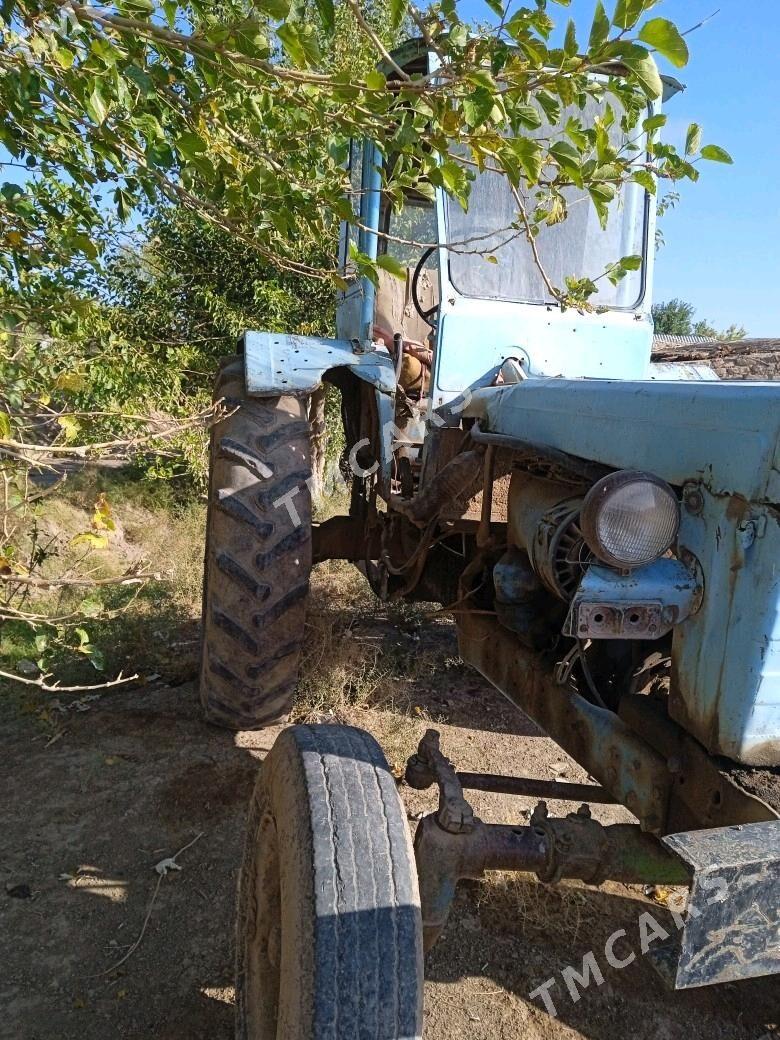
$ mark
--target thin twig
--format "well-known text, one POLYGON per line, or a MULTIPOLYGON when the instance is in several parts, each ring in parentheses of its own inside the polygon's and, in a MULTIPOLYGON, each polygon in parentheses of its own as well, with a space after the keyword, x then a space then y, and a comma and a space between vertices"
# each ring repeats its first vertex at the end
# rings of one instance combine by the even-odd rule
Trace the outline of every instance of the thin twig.
POLYGON ((40 676, 36 679, 31 679, 1 670, 0 677, 26 685, 36 686, 45 691, 58 693, 71 692, 87 692, 92 690, 109 688, 128 683, 140 678, 138 674, 125 677, 121 674, 115 679, 103 683, 88 685, 62 686, 56 682, 50 685, 45 681, 51 677, 51 672, 40 676))
POLYGON ((18 441, 8 438, 0 439, 0 450, 8 450, 16 452, 38 452, 44 454, 83 457, 89 452, 102 451, 119 448, 136 448, 141 445, 155 440, 168 438, 202 425, 212 420, 219 421, 224 417, 221 410, 216 406, 212 406, 200 413, 184 421, 174 421, 168 429, 153 431, 147 434, 84 445, 61 446, 57 445, 41 445, 18 441))
POLYGON ((403 68, 399 66, 365 18, 358 3, 354 0, 346 0, 347 4, 352 11, 358 24, 384 60, 402 80, 410 82, 411 78, 403 68))
MULTIPOLYGON (((159 891, 165 872, 160 870, 153 894, 140 932, 137 938, 122 958, 112 966, 96 974, 87 976, 87 978, 99 978, 111 973, 125 963, 140 945, 144 937, 159 891)), ((200 832, 193 839, 170 858, 174 863, 179 856, 193 845, 203 836, 205 832, 200 832)))
POLYGON ((682 36, 686 36, 698 30, 720 14, 720 9, 718 9, 697 23, 681 33, 682 36))
POLYGON ((526 234, 527 240, 531 249, 535 263, 548 291, 556 302, 561 300, 561 293, 555 288, 542 263, 525 205, 518 189, 512 185, 512 190, 526 234))
POLYGON ((139 574, 128 574, 100 579, 96 578, 55 578, 49 579, 30 576, 10 575, 0 574, 0 582, 27 585, 43 589, 66 586, 81 586, 88 587, 117 585, 124 586, 146 583, 152 580, 160 580, 161 576, 157 573, 143 573, 139 574))

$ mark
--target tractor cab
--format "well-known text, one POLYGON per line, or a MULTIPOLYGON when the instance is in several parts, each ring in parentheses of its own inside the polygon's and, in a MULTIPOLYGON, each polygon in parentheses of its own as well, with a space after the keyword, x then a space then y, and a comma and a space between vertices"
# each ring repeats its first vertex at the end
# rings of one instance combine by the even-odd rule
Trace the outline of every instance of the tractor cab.
MULTIPOLYGON (((650 375, 653 326, 651 311, 656 214, 653 198, 643 185, 630 182, 609 205, 604 227, 587 191, 574 187, 564 189, 561 213, 532 239, 524 222, 538 205, 531 188, 514 188, 505 175, 489 168, 480 169, 458 148, 448 160, 460 165, 472 184, 465 207, 439 187, 432 198, 407 190, 400 205, 383 188, 383 172, 391 175, 396 156, 383 154, 372 141, 352 141, 348 160, 355 222, 341 225, 340 266, 347 285, 337 303, 337 338, 390 363, 397 391, 392 414, 380 395, 377 408, 385 411, 380 425, 392 431, 373 451, 379 466, 379 494, 386 499, 397 492, 409 498, 431 480, 458 450, 463 407, 476 389, 542 378, 644 380, 650 375), (569 279, 592 278, 598 287, 588 310, 564 309, 553 292, 569 279), (380 263, 376 280, 358 276, 351 257, 355 250, 380 263), (618 257, 635 258, 624 278, 612 281, 606 272, 618 257)), ((560 114, 560 126, 575 116, 585 125, 601 125, 611 145, 622 148, 628 141, 618 116, 607 126, 599 102, 590 98, 584 110, 574 105, 560 114)), ((396 57, 407 72, 431 72, 434 60, 421 41, 411 41, 396 57)), ((556 131, 540 108, 539 125, 524 136, 542 137, 556 131)), ((675 80, 666 81, 665 99, 682 89, 675 80)), ((659 114, 660 102, 648 107, 648 116, 659 114)), ((631 142, 643 149, 642 133, 631 142)))
MULTIPOLYGON (((523 224, 522 213, 532 213, 536 206, 532 191, 514 189, 504 174, 488 169, 477 170, 464 154, 452 156, 473 179, 467 208, 438 189, 433 200, 410 192, 398 208, 381 191, 381 167, 392 167, 394 156, 383 156, 373 142, 353 142, 350 157, 353 203, 359 227, 341 224, 341 259, 343 275, 353 283, 340 295, 337 316, 339 338, 382 344, 393 354, 392 337, 398 332, 407 343, 430 343, 433 353, 427 398, 431 411, 444 409, 468 388, 494 383, 508 360, 501 382, 517 371, 523 377, 645 379, 649 372, 653 330, 651 310, 656 215, 652 197, 639 183, 629 183, 610 205, 604 228, 586 191, 573 187, 563 191, 566 218, 549 224, 532 241, 523 224), (405 270, 404 280, 382 270, 377 287, 350 272, 350 250, 353 246, 373 259, 387 254, 405 270), (590 312, 563 310, 551 291, 571 278, 593 278, 597 285, 590 312), (609 264, 626 255, 636 258, 634 269, 615 284, 603 273, 609 264)), ((594 125, 603 111, 592 98, 584 111, 575 106, 560 113, 560 126, 575 114, 584 124, 594 125)), ((428 55, 408 44, 406 69, 427 72, 428 55)), ((623 146, 627 140, 617 117, 607 131, 611 145, 623 146)), ((540 110, 540 126, 527 131, 527 137, 542 137, 553 130, 540 110)), ((682 89, 674 80, 666 81, 665 99, 682 89)), ((658 114, 661 104, 650 106, 648 115, 658 114)), ((643 146, 635 134, 631 142, 643 146)))

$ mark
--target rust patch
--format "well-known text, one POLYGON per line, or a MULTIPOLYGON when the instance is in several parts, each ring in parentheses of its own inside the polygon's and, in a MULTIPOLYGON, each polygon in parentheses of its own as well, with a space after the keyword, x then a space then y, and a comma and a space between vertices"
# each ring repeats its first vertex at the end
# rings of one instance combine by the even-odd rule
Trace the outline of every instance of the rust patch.
POLYGON ((745 499, 740 496, 733 495, 729 497, 726 509, 726 517, 730 520, 741 522, 749 516, 750 512, 750 503, 745 499))

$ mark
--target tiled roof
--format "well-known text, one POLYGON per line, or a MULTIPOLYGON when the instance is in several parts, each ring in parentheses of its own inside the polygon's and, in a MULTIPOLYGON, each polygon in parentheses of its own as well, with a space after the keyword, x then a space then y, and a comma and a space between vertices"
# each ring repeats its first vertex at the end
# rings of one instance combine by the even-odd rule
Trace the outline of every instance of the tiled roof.
POLYGON ((659 334, 654 335, 654 347, 659 349, 666 346, 685 346, 703 343, 714 342, 710 338, 701 336, 689 335, 685 336, 681 335, 659 334))

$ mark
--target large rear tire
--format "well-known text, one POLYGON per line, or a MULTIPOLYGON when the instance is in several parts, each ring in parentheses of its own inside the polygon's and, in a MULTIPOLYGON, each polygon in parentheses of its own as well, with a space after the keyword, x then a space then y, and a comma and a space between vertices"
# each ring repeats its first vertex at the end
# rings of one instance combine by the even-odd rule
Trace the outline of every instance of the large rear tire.
POLYGON ((405 812, 382 751, 372 737, 359 729, 337 726, 292 726, 280 735, 266 759, 252 799, 244 860, 240 876, 237 930, 237 1040, 343 1040, 349 1036, 365 1040, 417 1040, 421 1036, 423 980, 422 929, 416 872, 405 812))
POLYGON ((287 396, 258 399, 245 396, 242 359, 226 359, 217 378, 215 400, 223 399, 232 413, 212 428, 204 588, 200 696, 208 720, 235 730, 261 728, 284 720, 292 707, 303 637, 311 562, 310 438, 306 400, 287 396))

